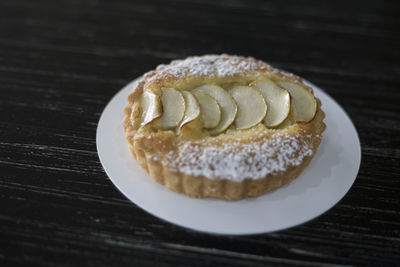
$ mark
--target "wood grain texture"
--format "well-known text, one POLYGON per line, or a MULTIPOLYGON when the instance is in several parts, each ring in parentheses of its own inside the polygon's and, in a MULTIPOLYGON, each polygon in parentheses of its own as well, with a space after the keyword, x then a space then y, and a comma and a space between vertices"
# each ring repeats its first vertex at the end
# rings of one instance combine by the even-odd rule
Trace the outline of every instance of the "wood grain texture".
POLYGON ((399 4, 395 1, 225 1, 145 1, 65 0, 55 1, 1 0, 0 8, 0 265, 65 266, 315 266, 380 265, 400 265, 400 48, 400 27, 399 4), (96 151, 95 136, 98 119, 109 99, 131 80, 161 63, 191 55, 222 52, 253 56, 264 60, 275 66, 295 73, 317 84, 337 100, 349 114, 356 126, 362 143, 362 162, 359 174, 350 192, 331 210, 310 222, 294 228, 269 234, 236 237, 204 234, 177 227, 149 215, 126 199, 111 183, 102 169, 96 151))

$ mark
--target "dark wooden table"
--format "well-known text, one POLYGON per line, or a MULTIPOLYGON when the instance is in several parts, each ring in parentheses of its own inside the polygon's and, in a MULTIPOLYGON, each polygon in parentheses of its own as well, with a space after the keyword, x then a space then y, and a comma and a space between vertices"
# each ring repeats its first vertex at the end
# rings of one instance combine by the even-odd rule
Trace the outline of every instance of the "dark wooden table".
POLYGON ((396 1, 355 2, 347 1, 212 1, 141 1, 71 0, 55 1, 1 0, 0 6, 0 265, 83 266, 229 266, 300 265, 307 266, 336 264, 341 265, 400 265, 400 63, 400 9, 396 1), (96 152, 95 133, 100 114, 110 98, 132 79, 162 63, 192 55, 223 52, 260 58, 275 66, 298 74, 320 86, 342 105, 355 123, 362 143, 362 164, 355 183, 347 195, 331 210, 310 222, 294 228, 269 234, 246 236, 218 236, 187 230, 155 218, 128 201, 112 184, 103 170, 96 152))

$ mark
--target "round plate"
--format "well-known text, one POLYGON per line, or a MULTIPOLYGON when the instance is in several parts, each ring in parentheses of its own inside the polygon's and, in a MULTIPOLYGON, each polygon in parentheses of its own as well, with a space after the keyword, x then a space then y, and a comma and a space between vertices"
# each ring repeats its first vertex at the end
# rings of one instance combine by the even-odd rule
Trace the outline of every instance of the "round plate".
POLYGON ((341 107, 329 96, 313 84, 305 82, 314 89, 315 95, 321 100, 323 109, 326 114, 325 122, 327 126, 317 153, 307 168, 292 182, 278 189, 261 196, 237 201, 225 201, 217 199, 194 199, 171 191, 154 181, 138 164, 131 154, 122 127, 123 109, 127 102, 126 97, 133 87, 131 82, 113 97, 104 110, 99 122, 97 130, 97 148, 100 160, 106 172, 113 183, 127 198, 146 211, 162 219, 178 225, 200 231, 222 234, 247 234, 266 233, 292 227, 310 220, 331 208, 343 197, 350 188, 357 175, 361 158, 360 142, 355 128, 350 119, 341 107))

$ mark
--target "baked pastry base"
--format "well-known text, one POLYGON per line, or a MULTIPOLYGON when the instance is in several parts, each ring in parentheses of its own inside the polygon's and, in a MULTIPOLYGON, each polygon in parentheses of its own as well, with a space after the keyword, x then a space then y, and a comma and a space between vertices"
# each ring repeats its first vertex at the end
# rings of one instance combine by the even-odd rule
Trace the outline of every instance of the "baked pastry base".
MULTIPOLYGON (((131 152, 142 168, 144 168, 154 180, 171 190, 179 193, 183 193, 190 197, 199 198, 212 197, 227 200, 237 200, 245 198, 258 196, 289 183, 299 175, 308 165, 315 154, 321 141, 321 135, 326 126, 323 122, 325 115, 321 108, 321 103, 317 98, 317 111, 313 120, 307 123, 295 123, 282 129, 260 129, 256 128, 243 131, 242 140, 256 139, 261 132, 265 132, 271 136, 278 131, 282 134, 286 134, 290 137, 298 135, 307 142, 307 148, 312 152, 303 156, 300 163, 292 164, 287 164, 283 170, 274 170, 263 176, 241 180, 229 179, 222 177, 207 177, 203 175, 195 175, 191 172, 186 172, 175 168, 162 159, 170 152, 176 151, 182 138, 172 131, 153 132, 141 128, 139 124, 140 111, 138 100, 145 86, 157 88, 163 80, 151 78, 157 74, 157 70, 146 75, 134 85, 135 89, 128 97, 129 104, 125 109, 125 118, 123 122, 124 129, 131 152), (146 84, 146 78, 152 82, 146 84)), ((260 73, 281 77, 294 82, 301 82, 298 77, 274 69, 265 63, 257 61, 260 73)), ((210 141, 210 147, 214 138, 224 138, 230 134, 224 134, 220 136, 204 138, 210 141)), ((174 78, 166 79, 169 86, 174 78)), ((252 80, 254 76, 243 76, 247 79, 252 80)), ((178 80, 175 86, 185 84, 178 80)), ((183 142, 192 142, 184 138, 183 142)), ((195 76, 193 80, 201 79, 195 76)), ((239 76, 235 80, 243 79, 239 76)), ((253 61, 255 59, 247 59, 253 61)))

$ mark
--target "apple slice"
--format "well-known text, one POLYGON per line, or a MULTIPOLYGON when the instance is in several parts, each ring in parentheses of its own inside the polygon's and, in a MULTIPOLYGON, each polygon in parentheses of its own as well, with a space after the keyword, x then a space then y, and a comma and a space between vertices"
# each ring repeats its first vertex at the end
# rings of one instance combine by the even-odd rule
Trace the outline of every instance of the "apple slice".
POLYGON ((210 134, 214 135, 220 133, 226 129, 232 124, 235 119, 237 112, 237 105, 232 97, 227 91, 220 87, 216 85, 203 85, 193 90, 199 90, 204 92, 215 99, 219 105, 221 109, 221 117, 220 121, 216 127, 210 130, 210 134))
POLYGON ((200 107, 198 102, 196 99, 190 92, 186 91, 181 91, 182 96, 183 95, 186 105, 184 116, 180 125, 180 128, 184 127, 185 125, 199 117, 200 113, 200 107))
POLYGON ((263 97, 260 92, 251 87, 247 86, 235 86, 229 91, 237 104, 238 109, 237 114, 235 121, 235 124, 238 129, 247 129, 252 127, 256 125, 262 121, 265 117, 267 112, 267 106, 263 97))
POLYGON ((141 126, 145 125, 151 122, 155 119, 160 117, 162 114, 162 108, 161 101, 159 96, 151 92, 146 91, 142 93, 141 100, 140 99, 142 111, 142 121, 141 126))
POLYGON ((302 86, 298 84, 292 82, 286 81, 280 80, 282 81, 277 81, 277 84, 285 89, 290 93, 292 102, 292 106, 294 121, 299 122, 307 122, 311 121, 314 117, 316 113, 317 107, 317 102, 312 93, 302 86))
POLYGON ((154 121, 154 127, 161 129, 170 129, 176 127, 181 122, 185 112, 186 106, 184 98, 180 92, 173 88, 166 88, 162 90, 161 100, 162 104, 163 113, 161 117, 154 121))
POLYGON ((196 98, 197 99, 200 106, 201 116, 203 123, 204 128, 214 128, 217 126, 221 119, 221 109, 216 100, 212 97, 200 90, 194 90, 193 93, 196 98))
POLYGON ((266 103, 268 107, 268 111, 266 116, 264 119, 264 124, 268 127, 275 127, 279 125, 288 117, 290 110, 290 94, 284 89, 280 87, 272 81, 268 79, 262 79, 264 80, 253 82, 255 83, 250 84, 262 94, 266 103))

